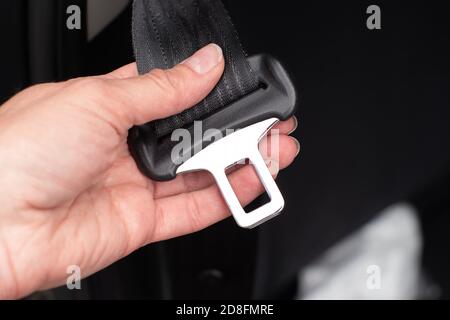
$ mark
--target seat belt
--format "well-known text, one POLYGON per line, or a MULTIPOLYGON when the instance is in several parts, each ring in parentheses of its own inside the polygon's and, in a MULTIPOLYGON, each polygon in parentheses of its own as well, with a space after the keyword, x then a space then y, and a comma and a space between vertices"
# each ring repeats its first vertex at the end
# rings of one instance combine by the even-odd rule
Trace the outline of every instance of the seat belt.
POLYGON ((132 128, 129 135, 130 150, 140 170, 148 177, 157 180, 169 180, 181 173, 202 170, 211 172, 238 225, 248 228, 254 227, 278 214, 284 206, 284 200, 269 171, 258 149, 258 143, 273 125, 281 120, 286 120, 293 114, 296 103, 296 93, 287 73, 278 61, 268 55, 262 55, 246 58, 235 29, 225 8, 220 0, 135 0, 133 4, 133 18, 132 29, 134 50, 139 73, 144 74, 155 68, 167 69, 174 66, 187 58, 200 48, 212 42, 218 44, 223 50, 225 61, 225 71, 220 81, 210 94, 201 102, 192 108, 173 116, 132 128), (247 214, 240 204, 229 182, 225 172, 227 168, 245 159, 249 159, 255 169, 270 198, 270 202, 247 214), (172 137, 174 130, 181 128, 187 130, 192 138, 191 142, 178 153, 173 153, 174 147, 180 142, 172 137), (200 135, 195 132, 198 128, 199 120, 203 131, 200 135), (229 134, 230 130, 237 130, 229 134))

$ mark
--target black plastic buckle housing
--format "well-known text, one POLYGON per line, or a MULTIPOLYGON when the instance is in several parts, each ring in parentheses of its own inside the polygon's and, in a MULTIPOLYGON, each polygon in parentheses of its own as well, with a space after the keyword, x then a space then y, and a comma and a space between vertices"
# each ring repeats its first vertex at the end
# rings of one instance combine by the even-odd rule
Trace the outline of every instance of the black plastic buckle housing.
MULTIPOLYGON (((239 100, 201 119, 203 130, 216 129, 220 131, 225 135, 227 129, 240 129, 270 118, 276 118, 280 120, 286 120, 293 115, 296 106, 297 98, 295 89, 286 71, 276 59, 267 55, 257 55, 248 58, 249 63, 258 77, 261 84, 260 88, 243 97, 239 100)), ((141 171, 148 177, 155 180, 163 181, 175 178, 177 169, 182 163, 182 159, 173 159, 171 152, 173 146, 178 142, 171 141, 171 135, 157 139, 147 124, 130 129, 128 142, 131 153, 141 171)), ((195 151, 205 147, 212 143, 209 139, 202 138, 192 141, 190 150, 184 150, 193 156, 195 151)), ((192 137, 194 137, 194 125, 185 128, 190 131, 192 137)))

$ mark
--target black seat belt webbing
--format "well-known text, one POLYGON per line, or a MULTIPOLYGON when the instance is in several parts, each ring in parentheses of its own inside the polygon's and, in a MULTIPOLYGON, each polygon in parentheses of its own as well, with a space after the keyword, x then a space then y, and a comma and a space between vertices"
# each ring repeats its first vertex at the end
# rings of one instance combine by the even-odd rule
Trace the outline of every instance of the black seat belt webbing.
POLYGON ((225 71, 219 83, 208 97, 194 107, 174 116, 153 122, 149 124, 158 138, 170 134, 173 130, 189 124, 235 101, 258 88, 258 81, 247 60, 231 20, 221 0, 135 0, 133 10, 133 42, 139 73, 144 74, 156 68, 166 69, 174 66, 187 58, 200 48, 210 43, 215 43, 222 48, 225 59, 225 71))

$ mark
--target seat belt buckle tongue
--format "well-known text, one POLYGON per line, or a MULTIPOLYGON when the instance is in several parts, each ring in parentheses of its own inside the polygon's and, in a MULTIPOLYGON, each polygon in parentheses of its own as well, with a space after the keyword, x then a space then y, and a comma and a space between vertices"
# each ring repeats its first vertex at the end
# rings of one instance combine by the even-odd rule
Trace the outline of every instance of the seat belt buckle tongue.
POLYGON ((215 140, 205 135, 195 135, 195 125, 186 128, 194 139, 181 155, 171 153, 167 147, 169 138, 157 139, 145 126, 137 127, 130 132, 129 139, 130 150, 141 171, 152 179, 159 180, 171 180, 178 174, 200 170, 207 170, 213 175, 222 195, 238 225, 245 228, 252 228, 266 221, 279 214, 284 206, 284 199, 273 178, 258 148, 259 142, 275 123, 281 120, 286 120, 293 115, 296 105, 296 93, 288 74, 278 61, 272 57, 265 55, 259 55, 248 58, 251 67, 263 86, 229 105, 214 112, 203 119, 201 123, 205 133, 211 129, 222 132, 222 138, 215 140), (245 212, 238 199, 226 175, 226 169, 245 159, 250 160, 271 201, 248 213, 245 212), (233 132, 228 135, 231 128, 233 132), (186 154, 190 155, 186 160, 186 154))
POLYGON ((280 213, 284 206, 284 200, 258 148, 259 141, 278 120, 277 118, 271 118, 236 131, 213 143, 193 156, 181 165, 177 170, 177 174, 201 170, 207 170, 212 174, 234 218, 239 226, 246 228, 252 228, 266 221, 280 213), (270 198, 269 202, 249 213, 245 212, 238 199, 226 175, 226 169, 245 159, 249 159, 270 198))

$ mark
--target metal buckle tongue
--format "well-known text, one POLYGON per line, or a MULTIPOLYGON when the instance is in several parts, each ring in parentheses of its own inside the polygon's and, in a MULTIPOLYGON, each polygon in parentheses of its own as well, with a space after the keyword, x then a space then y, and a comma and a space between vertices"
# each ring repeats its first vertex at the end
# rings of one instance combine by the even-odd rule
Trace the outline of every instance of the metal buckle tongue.
POLYGON ((273 178, 258 148, 258 143, 273 125, 279 121, 277 118, 270 118, 238 130, 209 145, 179 166, 177 170, 177 174, 187 172, 202 170, 207 170, 213 175, 218 186, 226 202, 238 225, 245 228, 252 228, 272 218, 281 212, 284 206, 284 199, 273 178), (250 212, 246 213, 239 201, 226 175, 226 169, 245 159, 249 159, 270 198, 269 202, 250 212))

